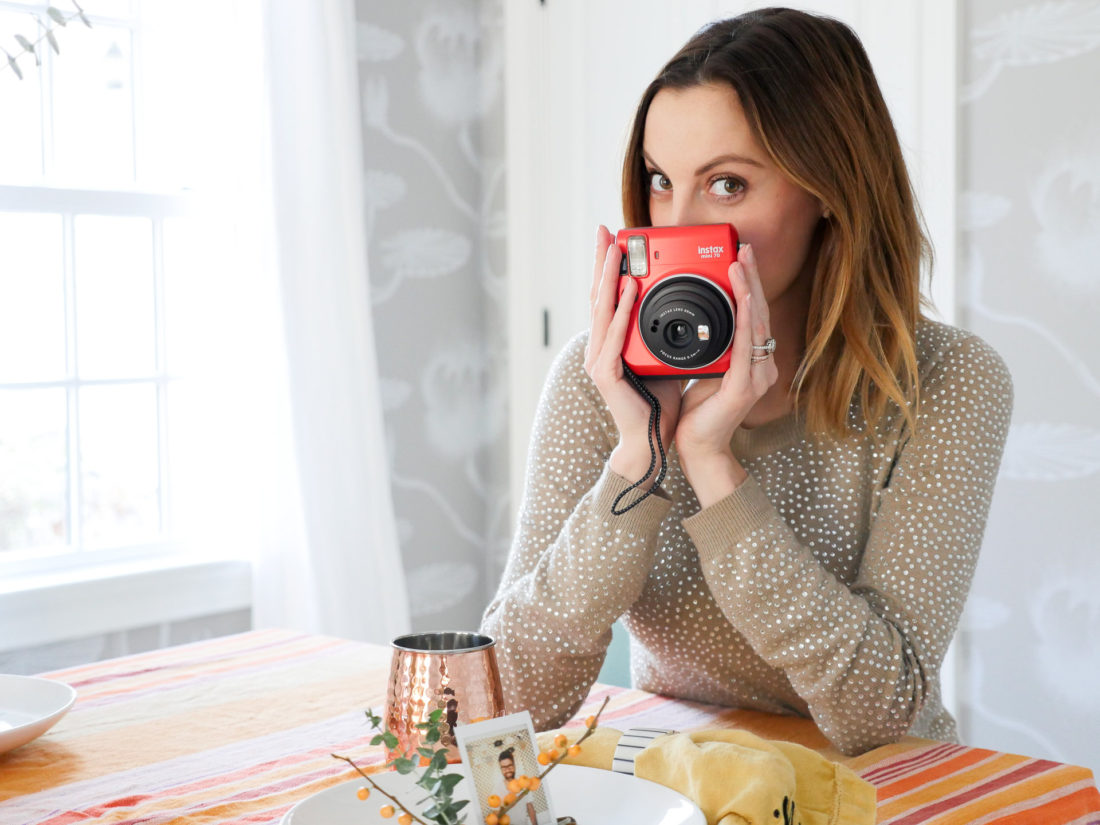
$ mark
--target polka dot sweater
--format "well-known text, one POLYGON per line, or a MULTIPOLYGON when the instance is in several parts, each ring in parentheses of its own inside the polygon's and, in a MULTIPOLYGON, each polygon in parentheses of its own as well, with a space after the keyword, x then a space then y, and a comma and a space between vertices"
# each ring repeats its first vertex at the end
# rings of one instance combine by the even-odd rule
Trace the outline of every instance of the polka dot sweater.
MULTIPOLYGON (((496 638, 505 692, 512 710, 529 709, 539 730, 559 726, 575 713, 601 668, 613 624, 620 616, 631 635, 632 681, 640 689, 699 701, 776 713, 809 716, 837 748, 852 755, 910 734, 956 740, 956 724, 941 704, 939 671, 970 587, 1010 418, 1012 382, 1000 357, 980 339, 958 329, 924 321, 917 338, 923 397, 915 433, 895 407, 872 432, 839 441, 806 433, 796 413, 756 428, 737 430, 731 448, 750 478, 726 498, 702 510, 672 451, 663 491, 618 517, 610 512, 617 495, 632 483, 606 467, 618 435, 613 419, 583 368, 586 334, 574 338, 556 359, 541 398, 529 454, 525 493, 514 543, 497 593, 485 612, 482 629, 496 638)), ((849 421, 860 423, 859 403, 853 403, 849 421)))

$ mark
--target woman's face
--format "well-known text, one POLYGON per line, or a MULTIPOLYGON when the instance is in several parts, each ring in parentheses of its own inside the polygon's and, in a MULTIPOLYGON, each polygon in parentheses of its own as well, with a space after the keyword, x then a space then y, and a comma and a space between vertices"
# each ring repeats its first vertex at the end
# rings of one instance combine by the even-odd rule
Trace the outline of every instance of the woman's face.
POLYGON ((797 281, 807 286, 812 275, 812 262, 808 261, 814 230, 823 213, 820 202, 787 179, 771 161, 753 135, 736 93, 726 85, 710 84, 678 89, 661 89, 652 100, 645 122, 643 152, 648 173, 650 219, 654 226, 730 223, 736 228, 740 241, 753 245, 766 301, 771 303, 785 295, 797 281))

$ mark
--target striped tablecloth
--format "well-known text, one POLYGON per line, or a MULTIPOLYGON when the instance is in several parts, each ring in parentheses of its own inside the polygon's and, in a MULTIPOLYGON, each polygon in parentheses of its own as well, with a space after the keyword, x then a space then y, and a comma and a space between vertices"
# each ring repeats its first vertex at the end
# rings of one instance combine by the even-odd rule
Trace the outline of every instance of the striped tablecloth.
MULTIPOLYGON (((329 756, 333 751, 350 755, 365 766, 381 763, 381 750, 366 745, 368 731, 362 709, 382 707, 390 653, 385 647, 278 631, 260 631, 96 663, 46 675, 71 683, 80 693, 74 709, 46 735, 0 758, 0 824, 9 825, 228 823, 255 825, 277 822, 296 801, 353 776, 348 767, 329 756)), ((1100 823, 1100 797, 1089 769, 1044 760, 911 738, 845 761, 807 720, 736 711, 597 685, 578 718, 590 714, 606 694, 612 697, 602 722, 617 728, 652 726, 685 730, 716 726, 747 728, 763 736, 797 741, 845 762, 877 787, 881 823, 1043 823, 1100 823)))

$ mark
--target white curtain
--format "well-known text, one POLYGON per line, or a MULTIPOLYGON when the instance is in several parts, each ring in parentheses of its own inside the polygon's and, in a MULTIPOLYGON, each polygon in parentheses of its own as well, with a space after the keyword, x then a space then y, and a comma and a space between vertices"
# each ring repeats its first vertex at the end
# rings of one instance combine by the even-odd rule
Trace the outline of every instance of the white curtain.
POLYGON ((265 0, 263 10, 269 91, 271 179, 274 237, 272 255, 277 268, 286 357, 285 382, 268 375, 286 390, 282 400, 276 394, 264 425, 274 434, 290 434, 290 439, 273 438, 265 482, 263 539, 255 565, 253 614, 256 627, 279 626, 382 643, 409 629, 409 610, 390 493, 380 394, 369 305, 363 195, 363 169, 353 7, 351 0, 265 0))

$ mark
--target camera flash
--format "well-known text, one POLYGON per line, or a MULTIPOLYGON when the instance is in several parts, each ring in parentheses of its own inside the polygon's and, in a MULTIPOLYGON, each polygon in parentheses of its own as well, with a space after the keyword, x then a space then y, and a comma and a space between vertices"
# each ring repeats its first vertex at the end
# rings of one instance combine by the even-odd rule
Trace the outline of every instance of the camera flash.
POLYGON ((646 237, 643 235, 628 236, 627 244, 627 248, 629 263, 629 272, 632 277, 646 277, 648 273, 648 264, 646 246, 646 237))
POLYGON ((697 326, 697 338, 701 341, 709 341, 710 337, 710 330, 708 325, 701 324, 697 326))

